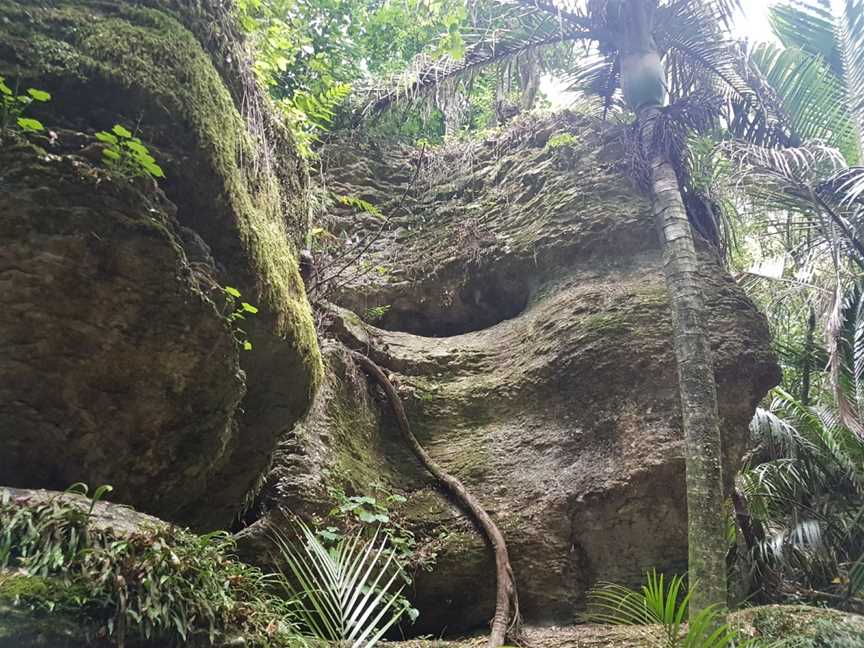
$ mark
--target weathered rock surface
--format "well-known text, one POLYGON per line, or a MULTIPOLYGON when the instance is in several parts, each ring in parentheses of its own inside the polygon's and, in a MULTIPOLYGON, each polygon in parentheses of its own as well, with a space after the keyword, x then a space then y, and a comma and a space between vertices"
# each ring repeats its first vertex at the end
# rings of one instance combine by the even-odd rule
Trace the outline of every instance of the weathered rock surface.
POLYGON ((306 171, 285 131, 275 122, 254 82, 225 4, 163 0, 109 3, 94 1, 43 2, 0 0, 0 72, 12 86, 50 91, 52 100, 29 108, 56 136, 32 139, 38 147, 7 138, 0 147, 0 281, 7 301, 0 318, 0 434, 0 484, 61 489, 76 481, 113 484, 117 499, 168 519, 205 528, 226 527, 254 490, 277 441, 307 409, 322 370, 311 315, 297 269, 296 246, 306 227, 306 171), (148 178, 131 182, 102 171, 93 133, 120 123, 137 132, 166 171, 159 190, 148 178), (254 350, 241 355, 225 317, 220 285, 236 286, 261 312, 244 324, 254 350))
MULTIPOLYGON (((520 123, 491 140, 427 158, 412 187, 419 151, 373 142, 350 142, 328 152, 329 186, 337 193, 353 195, 375 203, 390 218, 380 236, 339 280, 331 296, 355 312, 336 309, 330 326, 343 342, 326 346, 327 377, 308 417, 282 442, 256 511, 260 518, 239 535, 247 556, 259 555, 268 526, 282 524, 280 506, 309 514, 327 512, 333 486, 357 494, 373 492, 375 482, 409 497, 397 515, 438 553, 434 571, 416 573, 414 601, 421 613, 416 632, 452 633, 486 625, 494 608, 494 568, 482 540, 401 445, 390 412, 348 359, 342 343, 363 351, 389 371, 402 392, 414 430, 433 458, 462 480, 493 515, 508 541, 523 615, 531 623, 573 622, 588 587, 600 579, 637 584, 649 567, 682 572, 686 569, 686 517, 682 437, 668 298, 660 269, 660 252, 648 207, 618 169, 622 153, 612 130, 581 117, 566 115, 545 121, 520 123), (562 148, 546 147, 550 134, 571 131, 574 142, 562 148), (383 305, 390 307, 374 326, 358 318, 383 305)), ((779 378, 765 321, 707 248, 703 249, 703 275, 723 424, 727 476, 733 474, 747 445, 748 423, 757 402, 779 378)), ((338 209, 327 224, 332 233, 362 240, 382 227, 379 220, 338 209)), ((319 262, 318 277, 327 276, 345 258, 328 268, 319 262)))

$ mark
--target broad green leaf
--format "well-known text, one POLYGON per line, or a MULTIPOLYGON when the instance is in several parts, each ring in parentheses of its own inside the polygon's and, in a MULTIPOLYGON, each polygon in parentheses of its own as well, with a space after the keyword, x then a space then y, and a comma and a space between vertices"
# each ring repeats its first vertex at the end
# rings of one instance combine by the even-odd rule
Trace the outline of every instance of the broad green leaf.
POLYGON ((123 145, 134 152, 144 155, 149 155, 149 151, 146 146, 134 140, 127 140, 129 141, 124 141, 123 145))
POLYGON ((98 140, 106 143, 117 144, 119 139, 110 133, 103 131, 95 133, 94 137, 98 140))
POLYGON ((253 347, 252 343, 248 340, 243 343, 243 349, 246 351, 251 351, 253 347))
POLYGON ((224 288, 225 292, 233 297, 238 298, 241 296, 241 295, 240 291, 233 287, 229 286, 225 286, 224 288))
POLYGON ((254 314, 258 313, 258 309, 250 304, 242 301, 241 306, 244 311, 254 314))
POLYGON ((28 88, 27 92, 35 101, 45 102, 50 100, 52 96, 48 92, 32 88, 28 88))
POLYGON ((0 80, 0 92, 4 95, 10 96, 14 93, 13 92, 4 82, 1 77, 0 80))
POLYGON ((142 153, 132 153, 133 157, 137 160, 143 165, 151 164, 155 164, 156 161, 154 157, 146 153, 140 154, 142 153))
POLYGON ((151 175, 158 178, 164 178, 165 176, 163 171, 160 166, 154 163, 144 162, 143 165, 145 169, 151 175))
POLYGON ((132 137, 132 133, 127 129, 121 125, 117 124, 112 129, 113 133, 125 139, 128 139, 132 137))
POLYGON ((121 156, 116 150, 108 148, 103 149, 102 153, 104 157, 108 158, 113 161, 120 160, 121 156))
POLYGON ((17 124, 24 130, 30 132, 36 132, 44 130, 42 123, 35 119, 31 118, 20 118, 20 116, 17 120, 17 124))

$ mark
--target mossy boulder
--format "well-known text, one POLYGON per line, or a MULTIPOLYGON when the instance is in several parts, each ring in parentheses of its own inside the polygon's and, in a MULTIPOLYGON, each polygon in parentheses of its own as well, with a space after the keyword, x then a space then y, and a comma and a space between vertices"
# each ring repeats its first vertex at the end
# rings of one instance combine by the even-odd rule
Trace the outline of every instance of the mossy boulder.
MULTIPOLYGON (((408 498, 395 513, 438 558, 433 571, 418 570, 411 595, 422 616, 411 631, 439 634, 486 626, 494 608, 494 564, 482 539, 402 444, 388 404, 366 386, 340 344, 365 352, 389 373, 402 397, 413 429, 432 457, 467 486, 495 519, 508 542, 523 615, 529 623, 568 623, 576 620, 588 589, 600 579, 636 586, 651 567, 683 574, 687 557, 683 446, 669 302, 661 269, 661 254, 648 205, 622 171, 620 135, 614 128, 577 115, 565 114, 544 120, 524 120, 480 143, 460 144, 432 153, 379 141, 350 141, 329 149, 329 187, 374 202, 391 220, 368 250, 341 278, 329 316, 332 341, 326 353, 329 393, 285 441, 257 502, 257 520, 241 533, 249 548, 272 525, 281 526, 280 505, 311 514, 327 510, 328 491, 333 488, 366 495, 377 481, 408 498), (565 147, 546 146, 554 133, 570 133, 565 147)), ((757 403, 780 378, 766 322, 706 244, 702 246, 703 279, 724 434, 724 467, 728 481, 749 445, 748 424, 757 403)), ((381 220, 334 208, 326 225, 331 232, 361 240, 381 228, 381 220)))
POLYGON ((0 336, 9 344, 0 373, 4 387, 0 427, 5 432, 0 484, 61 489, 73 482, 112 483, 118 499, 173 520, 208 528, 228 525, 254 491, 279 437, 306 411, 322 373, 311 313, 297 266, 297 244, 305 237, 307 172, 288 134, 253 79, 244 42, 234 25, 230 4, 160 0, 132 2, 0 0, 0 74, 12 85, 51 92, 51 101, 31 107, 31 115, 43 122, 52 134, 34 140, 41 150, 3 141, 0 201, 4 214, 1 273, 13 311, 0 318, 0 336), (119 123, 136 132, 166 172, 158 188, 145 177, 131 182, 100 170, 100 151, 93 134, 119 123), (235 286, 260 312, 243 323, 253 351, 240 354, 224 314, 221 286, 235 286))

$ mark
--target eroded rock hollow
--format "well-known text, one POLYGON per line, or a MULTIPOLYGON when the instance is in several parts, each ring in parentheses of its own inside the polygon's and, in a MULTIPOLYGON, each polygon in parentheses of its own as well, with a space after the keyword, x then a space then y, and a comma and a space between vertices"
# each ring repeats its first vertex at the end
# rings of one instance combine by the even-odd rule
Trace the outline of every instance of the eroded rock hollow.
MULTIPOLYGON (((686 516, 682 436, 668 297, 660 268, 661 255, 648 206, 622 172, 622 149, 616 129, 567 113, 551 120, 520 122, 494 138, 431 155, 416 149, 360 139, 331 146, 326 154, 328 185, 335 193, 353 195, 376 204, 389 221, 364 256, 330 285, 333 305, 325 319, 334 338, 325 344, 326 378, 309 414, 281 443, 254 514, 259 518, 240 534, 244 552, 263 561, 268 529, 285 525, 284 510, 324 514, 332 505, 331 488, 364 495, 380 486, 408 497, 399 513, 429 552, 437 554, 433 571, 417 570, 413 596, 422 616, 414 632, 456 632, 488 623, 494 609, 494 568, 479 534, 438 490, 400 442, 390 411, 345 353, 346 346, 365 352, 387 370, 400 390, 416 434, 438 463, 461 479, 493 515, 507 538, 524 616, 531 623, 574 621, 588 588, 600 579, 637 585, 648 568, 686 570, 686 516), (549 145, 550 134, 570 132, 564 146, 549 145)), ((779 378, 765 322, 707 245, 702 248, 703 276, 723 424, 726 475, 734 474, 747 447, 748 425, 756 403, 779 378)), ((331 234, 363 241, 382 228, 378 218, 334 207, 327 226, 331 234)), ((325 277, 346 260, 322 256, 317 272, 325 277)))

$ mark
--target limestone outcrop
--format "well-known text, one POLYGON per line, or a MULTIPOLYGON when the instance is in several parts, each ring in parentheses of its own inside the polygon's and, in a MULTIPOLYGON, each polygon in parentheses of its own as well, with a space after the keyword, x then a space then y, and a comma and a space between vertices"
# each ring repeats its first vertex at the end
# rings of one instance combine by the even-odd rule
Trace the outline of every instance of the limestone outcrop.
MULTIPOLYGON (((408 497, 395 515, 417 534, 426 555, 437 554, 433 570, 417 570, 413 598, 422 615, 412 632, 453 633, 486 625, 494 608, 494 570, 488 550, 460 511, 441 494, 401 442, 388 406, 346 355, 345 346, 363 351, 388 371, 402 394, 414 431, 437 462, 461 479, 491 513, 508 541, 523 614, 529 623, 574 622, 588 588, 600 579, 637 585, 648 567, 683 572, 686 568, 686 517, 682 437, 668 297, 660 268, 661 255, 648 206, 622 172, 623 150, 616 129, 580 116, 568 114, 541 121, 522 121, 487 141, 435 153, 360 139, 332 146, 326 154, 329 189, 374 203, 388 221, 336 206, 326 224, 331 235, 369 246, 337 279, 318 287, 335 303, 326 319, 333 339, 325 345, 326 378, 309 414, 282 442, 248 527, 239 534, 245 555, 261 560, 267 529, 284 524, 283 510, 320 515, 332 507, 332 489, 364 495, 385 489, 408 497)), ((723 425, 726 475, 733 475, 748 445, 748 424, 757 402, 780 378, 765 322, 707 245, 702 247, 703 276, 723 425)), ((316 272, 320 281, 353 258, 336 250, 320 255, 316 272)))
POLYGON ((230 18, 228 4, 157 0, 142 2, 42 2, 2 0, 0 4, 0 73, 11 86, 49 91, 52 99, 27 109, 48 128, 42 137, 5 136, 0 144, 0 280, 7 301, 0 318, 0 434, 0 485, 62 489, 77 481, 115 486, 114 499, 168 519, 204 529, 225 528, 253 495, 278 439, 306 412, 322 372, 310 308, 298 273, 297 248, 307 228, 306 171, 287 132, 275 120, 249 69, 247 51, 230 18), (147 175, 130 180, 104 168, 94 133, 120 124, 137 134, 166 172, 158 186, 147 175), (249 353, 238 350, 236 325, 227 321, 223 287, 232 286, 260 310, 242 326, 253 347, 249 353))

